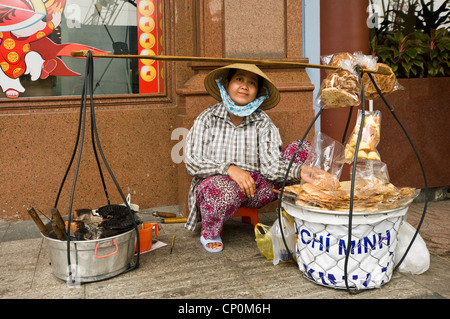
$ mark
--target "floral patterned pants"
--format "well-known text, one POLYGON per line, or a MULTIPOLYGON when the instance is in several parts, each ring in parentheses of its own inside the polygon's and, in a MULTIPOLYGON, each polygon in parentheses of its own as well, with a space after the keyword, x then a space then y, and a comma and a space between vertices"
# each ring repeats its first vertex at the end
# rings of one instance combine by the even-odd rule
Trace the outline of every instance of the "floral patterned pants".
MULTIPOLYGON (((255 196, 251 199, 245 195, 234 180, 227 176, 221 175, 216 175, 210 176, 200 182, 197 189, 196 196, 196 201, 198 209, 200 210, 203 235, 207 239, 213 239, 219 235, 226 220, 230 219, 241 206, 256 208, 260 208, 279 198, 270 188, 279 189, 281 185, 264 179, 260 173, 256 172, 249 172, 255 182, 256 188, 255 196)), ((294 158, 294 163, 304 163, 311 148, 311 144, 305 140, 294 158)), ((283 160, 290 161, 293 156, 299 142, 298 140, 285 147, 282 151, 283 160)))

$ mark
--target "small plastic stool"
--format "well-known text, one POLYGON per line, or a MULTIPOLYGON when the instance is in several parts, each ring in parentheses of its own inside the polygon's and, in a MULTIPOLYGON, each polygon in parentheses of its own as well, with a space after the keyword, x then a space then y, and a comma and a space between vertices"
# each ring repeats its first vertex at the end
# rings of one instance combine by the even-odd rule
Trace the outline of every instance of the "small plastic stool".
POLYGON ((257 208, 241 207, 240 207, 233 216, 234 217, 241 217, 242 222, 245 223, 249 223, 247 224, 253 223, 254 228, 258 223, 258 212, 257 208))
MULTIPOLYGON (((258 212, 257 208, 253 208, 245 207, 241 206, 232 217, 241 217, 242 223, 244 223, 251 224, 253 221, 253 225, 255 228, 259 221, 258 220, 258 212)), ((220 232, 220 236, 224 235, 223 234, 223 228, 220 232)))

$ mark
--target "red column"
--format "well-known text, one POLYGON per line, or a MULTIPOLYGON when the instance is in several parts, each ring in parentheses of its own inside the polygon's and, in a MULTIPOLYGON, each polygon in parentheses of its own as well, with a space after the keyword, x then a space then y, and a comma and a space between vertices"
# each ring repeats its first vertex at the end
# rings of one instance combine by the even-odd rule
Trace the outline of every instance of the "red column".
MULTIPOLYGON (((360 51, 365 54, 369 54, 369 30, 366 21, 368 17, 367 8, 369 4, 369 0, 321 0, 320 7, 320 33, 321 55, 327 55, 342 52, 355 52, 360 51)), ((321 131, 327 135, 339 141, 342 140, 350 108, 327 109, 322 112, 321 119, 321 131)), ((350 135, 355 124, 358 107, 354 107, 352 118, 347 134, 350 135)), ((348 178, 348 169, 344 168, 341 180, 348 178)), ((321 72, 321 81, 325 80, 327 73, 323 69, 321 72)))
MULTIPOLYGON (((321 55, 326 55, 341 52, 352 52, 361 51, 367 55, 369 51, 369 30, 366 21, 368 17, 367 8, 369 4, 369 0, 321 0, 320 9, 320 27, 321 55)), ((341 108, 337 109, 327 109, 322 112, 321 131, 330 136, 340 141, 342 138, 349 110, 349 108, 341 108)), ((321 77, 322 81, 326 76, 326 72, 322 70, 321 77)))

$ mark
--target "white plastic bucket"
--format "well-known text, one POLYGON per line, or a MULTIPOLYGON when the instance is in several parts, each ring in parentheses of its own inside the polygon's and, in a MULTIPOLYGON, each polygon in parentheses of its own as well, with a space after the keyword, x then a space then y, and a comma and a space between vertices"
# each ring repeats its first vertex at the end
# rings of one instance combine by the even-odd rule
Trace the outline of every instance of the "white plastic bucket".
POLYGON ((392 275, 394 263, 394 254, 397 243, 398 232, 408 209, 408 205, 387 211, 371 212, 353 212, 352 219, 351 245, 348 244, 348 232, 349 216, 348 212, 330 211, 303 207, 284 201, 281 205, 287 213, 294 217, 297 237, 296 248, 296 256, 300 271, 309 279, 320 285, 335 288, 346 288, 346 276, 349 288, 364 289, 378 288, 390 281, 392 275), (347 275, 345 271, 345 261, 348 246, 352 246, 347 263, 347 275))

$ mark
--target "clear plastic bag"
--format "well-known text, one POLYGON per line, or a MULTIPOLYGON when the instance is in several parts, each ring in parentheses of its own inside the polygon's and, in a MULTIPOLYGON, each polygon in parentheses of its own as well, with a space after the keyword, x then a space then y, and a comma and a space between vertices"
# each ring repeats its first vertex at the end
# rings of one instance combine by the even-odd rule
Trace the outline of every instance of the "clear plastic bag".
POLYGON ((353 131, 345 147, 345 159, 351 163, 354 158, 354 153, 357 152, 357 159, 364 159, 381 161, 380 156, 376 148, 380 139, 381 117, 381 111, 371 111, 373 112, 366 111, 363 126, 363 130, 358 150, 356 150, 356 146, 362 118, 362 110, 358 110, 357 121, 353 131))
MULTIPOLYGON (((365 198, 370 198, 371 200, 375 200, 377 195, 392 192, 396 192, 397 188, 390 183, 389 176, 386 164, 380 161, 359 160, 356 164, 355 175, 355 197, 360 199, 365 198)), ((348 188, 348 195, 350 191, 348 188)))
POLYGON ((391 93, 397 90, 404 89, 399 83, 393 71, 388 65, 381 63, 377 63, 378 57, 371 55, 365 55, 361 52, 356 52, 352 53, 346 52, 341 52, 333 54, 321 56, 322 64, 335 67, 340 69, 334 71, 330 71, 327 78, 322 82, 320 90, 315 102, 318 107, 329 108, 333 108, 359 105, 361 102, 361 87, 364 87, 364 97, 369 100, 374 100, 380 97, 379 93, 374 86, 367 73, 363 73, 361 81, 356 73, 355 68, 358 64, 364 69, 377 71, 380 68, 390 71, 390 75, 376 74, 372 74, 373 79, 383 95, 391 93))
POLYGON ((378 185, 385 185, 390 183, 388 170, 386 164, 380 161, 361 160, 357 162, 357 165, 355 171, 355 180, 359 183, 366 185, 366 187, 371 188, 375 188, 380 186, 378 185))
POLYGON ((322 64, 338 68, 338 69, 329 71, 328 75, 322 83, 318 94, 314 103, 319 107, 328 108, 334 108, 351 106, 355 106, 361 104, 360 94, 361 88, 361 84, 357 75, 354 70, 356 63, 354 55, 348 52, 340 52, 338 53, 321 56, 322 64))
MULTIPOLYGON (((354 211, 364 211, 387 210, 406 205, 419 195, 420 191, 414 188, 408 187, 403 187, 399 188, 390 183, 387 165, 381 161, 359 160, 352 165, 356 165, 355 172, 354 201, 354 211)), ((350 199, 351 181, 340 182, 340 188, 336 193, 342 198, 350 199)))
POLYGON ((268 226, 260 223, 258 223, 255 228, 254 233, 255 231, 255 240, 257 244, 257 246, 261 253, 265 256, 267 260, 273 260, 274 256, 273 250, 272 243, 271 227, 268 226))
POLYGON ((364 55, 362 52, 358 51, 353 54, 355 62, 355 65, 359 64, 362 68, 370 70, 377 70, 377 63, 378 57, 371 55, 364 55))
POLYGON ((353 54, 348 52, 340 52, 335 54, 325 55, 321 56, 321 58, 322 64, 350 70, 354 67, 355 63, 355 58, 353 54))
MULTIPOLYGON (((391 68, 387 65, 382 63, 376 63, 374 70, 378 70, 379 66, 390 71, 391 73, 390 75, 376 74, 372 74, 373 79, 383 95, 386 95, 395 91, 399 90, 404 89, 398 82, 396 77, 394 73, 391 68)), ((374 100, 380 97, 378 92, 369 77, 367 73, 364 73, 362 77, 362 84, 364 88, 364 95, 366 99, 370 100, 374 100)))
POLYGON ((280 224, 278 218, 274 223, 270 230, 272 238, 273 256, 273 264, 276 265, 281 261, 282 262, 290 261, 291 260, 290 256, 296 259, 295 249, 296 241, 296 235, 294 223, 293 218, 287 214, 283 210, 282 215, 281 222, 283 229, 283 235, 281 233, 280 224), (287 252, 286 245, 289 250, 291 255, 287 252), (283 237, 284 237, 286 244, 284 244, 283 237))
POLYGON ((313 149, 309 154, 302 167, 302 183, 309 183, 320 189, 335 190, 339 185, 339 181, 343 166, 345 162, 344 153, 344 148, 342 144, 332 138, 321 132, 317 132, 312 143, 313 149))
POLYGON ((316 99, 315 104, 322 108, 335 108, 353 106, 359 105, 361 102, 361 98, 360 94, 361 90, 361 83, 356 73, 351 70, 343 69, 343 68, 329 73, 326 79, 322 82, 321 87, 316 99))

